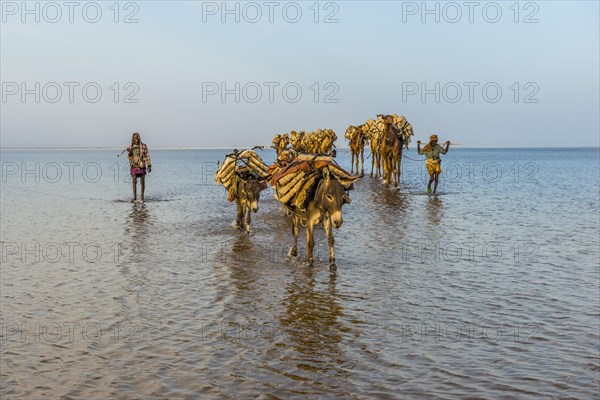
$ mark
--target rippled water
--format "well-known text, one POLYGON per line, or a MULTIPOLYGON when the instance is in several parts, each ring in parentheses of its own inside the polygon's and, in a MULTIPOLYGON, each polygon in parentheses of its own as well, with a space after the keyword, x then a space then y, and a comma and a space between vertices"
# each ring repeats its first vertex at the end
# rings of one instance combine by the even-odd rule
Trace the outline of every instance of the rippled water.
MULTIPOLYGON (((438 196, 425 195, 425 163, 404 159, 401 190, 385 190, 380 180, 364 176, 351 194, 354 202, 344 208, 344 224, 335 233, 338 271, 330 274, 323 230, 317 230, 317 260, 313 268, 286 257, 291 241, 291 225, 268 189, 263 194, 250 237, 232 227, 236 206, 226 201, 226 191, 213 183, 215 164, 227 151, 151 150, 154 170, 147 178, 147 203, 131 204, 125 163, 112 151, 2 151, 1 224, 2 255, 1 282, 1 398, 300 398, 598 398, 600 380, 599 149, 508 150, 452 149, 444 159, 442 181, 438 196)), ((349 168, 349 154, 341 149, 337 161, 349 168)), ((272 151, 263 152, 266 161, 274 160, 272 151)), ((301 235, 299 253, 304 256, 304 241, 301 235)), ((419 160, 413 149, 406 156, 419 160)))

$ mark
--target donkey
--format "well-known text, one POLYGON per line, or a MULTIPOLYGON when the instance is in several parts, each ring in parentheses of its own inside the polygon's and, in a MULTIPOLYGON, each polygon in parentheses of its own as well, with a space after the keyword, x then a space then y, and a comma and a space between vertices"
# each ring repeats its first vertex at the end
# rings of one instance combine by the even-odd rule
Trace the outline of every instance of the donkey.
POLYGON ((337 229, 343 224, 342 211, 342 205, 351 203, 351 199, 346 193, 342 185, 335 176, 331 177, 327 166, 321 170, 322 176, 318 181, 314 196, 309 202, 306 211, 292 214, 293 218, 293 233, 294 239, 290 254, 293 258, 297 256, 297 242, 300 224, 305 221, 306 225, 306 261, 311 266, 313 262, 314 242, 313 229, 316 224, 323 223, 328 240, 330 269, 335 269, 334 237, 333 238, 332 226, 337 229))
POLYGON ((259 208, 258 204, 261 191, 266 188, 266 182, 259 180, 253 173, 238 177, 236 184, 236 197, 237 213, 236 226, 240 229, 244 229, 244 216, 245 218, 245 229, 248 234, 250 233, 251 219, 251 212, 256 213, 259 208))

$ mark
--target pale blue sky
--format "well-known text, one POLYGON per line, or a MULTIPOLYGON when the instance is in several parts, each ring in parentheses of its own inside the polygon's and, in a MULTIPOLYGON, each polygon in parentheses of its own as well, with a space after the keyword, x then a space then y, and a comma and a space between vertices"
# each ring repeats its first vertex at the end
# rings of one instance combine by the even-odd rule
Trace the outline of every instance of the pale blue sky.
MULTIPOLYGON (((122 146, 136 130, 150 146, 238 147, 269 143, 274 134, 295 130, 335 129, 341 139, 348 124, 359 124, 379 113, 404 114, 414 127, 417 138, 424 139, 432 132, 467 146, 599 146, 599 3, 595 1, 569 2, 548 1, 519 3, 519 23, 515 23, 514 2, 498 2, 503 15, 497 23, 486 22, 481 9, 491 2, 480 2, 470 24, 467 7, 461 6, 462 17, 456 24, 445 21, 441 3, 439 24, 431 14, 423 24, 420 13, 407 15, 413 4, 421 8, 422 2, 337 1, 336 23, 314 23, 313 1, 299 2, 302 13, 299 23, 286 22, 282 15, 283 1, 275 10, 273 23, 268 22, 268 8, 259 0, 263 16, 256 24, 245 21, 239 4, 241 23, 235 23, 233 14, 222 24, 220 15, 203 15, 203 2, 136 1, 138 24, 113 23, 112 1, 101 2, 102 16, 97 24, 84 21, 81 7, 75 9, 73 23, 68 22, 68 9, 63 6, 60 22, 47 22, 41 9, 39 24, 28 14, 23 24, 21 10, 14 11, 11 4, 22 6, 20 2, 2 2, 1 49, 1 80, 3 84, 1 119, 1 147, 35 147, 122 146), (228 87, 257 81, 263 88, 263 98, 254 104, 242 99, 238 104, 230 94, 222 104, 219 95, 209 96, 203 103, 203 82, 225 82, 228 87), (412 82, 432 88, 454 82, 462 87, 462 98, 454 104, 443 98, 437 104, 432 93, 422 103, 420 94, 408 95, 402 91, 412 82), (21 103, 21 93, 10 94, 12 82, 32 88, 56 81, 64 90, 58 103, 46 102, 44 95, 37 104, 32 93, 21 103), (84 101, 80 89, 86 82, 97 82, 103 92, 97 104, 84 101), (286 102, 280 88, 288 82, 296 82, 304 92, 297 103, 286 102), (496 104, 484 100, 482 86, 492 81, 502 89, 502 96, 496 104), (138 103, 123 103, 126 82, 136 82, 138 103), (272 104, 268 101, 268 88, 263 82, 279 82, 272 104), (68 88, 63 82, 78 82, 73 103, 68 102, 68 88), (121 85, 119 102, 115 104, 110 86, 117 81, 121 85), (323 103, 324 96, 336 87, 340 90, 333 97, 338 103, 323 103), (311 88, 314 82, 320 83, 320 100, 315 104, 311 88), (471 104, 465 82, 478 82, 471 104), (536 103, 524 103, 526 96, 537 88, 536 103), (532 12, 539 23, 522 23, 523 19, 532 12), (517 104, 514 99, 515 81, 521 85, 517 104), (324 91, 327 82, 336 84, 324 91)), ((319 20, 336 9, 321 2, 319 20)), ((122 3, 119 20, 135 9, 122 3)), ((455 10, 446 7, 446 18, 453 18, 455 10)), ((47 9, 46 19, 54 18, 54 10, 47 9)), ((450 84, 446 97, 456 96, 450 84)), ((494 9, 489 7, 487 17, 494 18, 494 9)), ((56 96, 50 86, 48 97, 56 96)))

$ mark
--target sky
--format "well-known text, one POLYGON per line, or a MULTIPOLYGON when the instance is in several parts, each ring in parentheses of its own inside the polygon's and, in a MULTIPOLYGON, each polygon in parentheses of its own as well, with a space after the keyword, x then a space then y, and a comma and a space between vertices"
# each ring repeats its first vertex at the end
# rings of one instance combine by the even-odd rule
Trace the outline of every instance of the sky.
POLYGON ((469 147, 561 147, 598 146, 600 139, 599 1, 478 2, 310 1, 205 2, 197 1, 75 2, 70 7, 63 2, 1 1, 0 74, 2 85, 0 119, 0 147, 120 147, 126 145, 135 130, 150 147, 239 147, 269 144, 275 134, 298 130, 334 129, 342 143, 344 131, 350 125, 358 125, 380 113, 404 115, 413 125, 416 139, 424 140, 432 133, 469 147))

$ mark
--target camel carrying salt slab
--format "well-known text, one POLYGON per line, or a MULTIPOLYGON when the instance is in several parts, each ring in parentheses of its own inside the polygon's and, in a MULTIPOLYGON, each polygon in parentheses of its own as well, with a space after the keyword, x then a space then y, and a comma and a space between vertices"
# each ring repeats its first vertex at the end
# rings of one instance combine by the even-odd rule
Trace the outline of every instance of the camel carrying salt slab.
POLYGON ((338 180, 345 190, 351 190, 354 188, 353 183, 360 177, 350 174, 334 162, 333 157, 327 156, 317 156, 309 154, 299 154, 290 163, 273 176, 270 182, 275 188, 274 194, 276 199, 282 203, 287 207, 292 209, 305 210, 307 205, 313 197, 324 168, 328 169, 331 176, 338 180))
POLYGON ((234 201, 237 196, 235 193, 238 179, 242 179, 249 175, 253 175, 260 180, 266 179, 269 174, 269 169, 260 156, 253 150, 249 149, 241 151, 234 150, 234 152, 226 155, 225 159, 220 167, 215 174, 215 180, 217 185, 223 185, 228 191, 228 201, 234 201))

